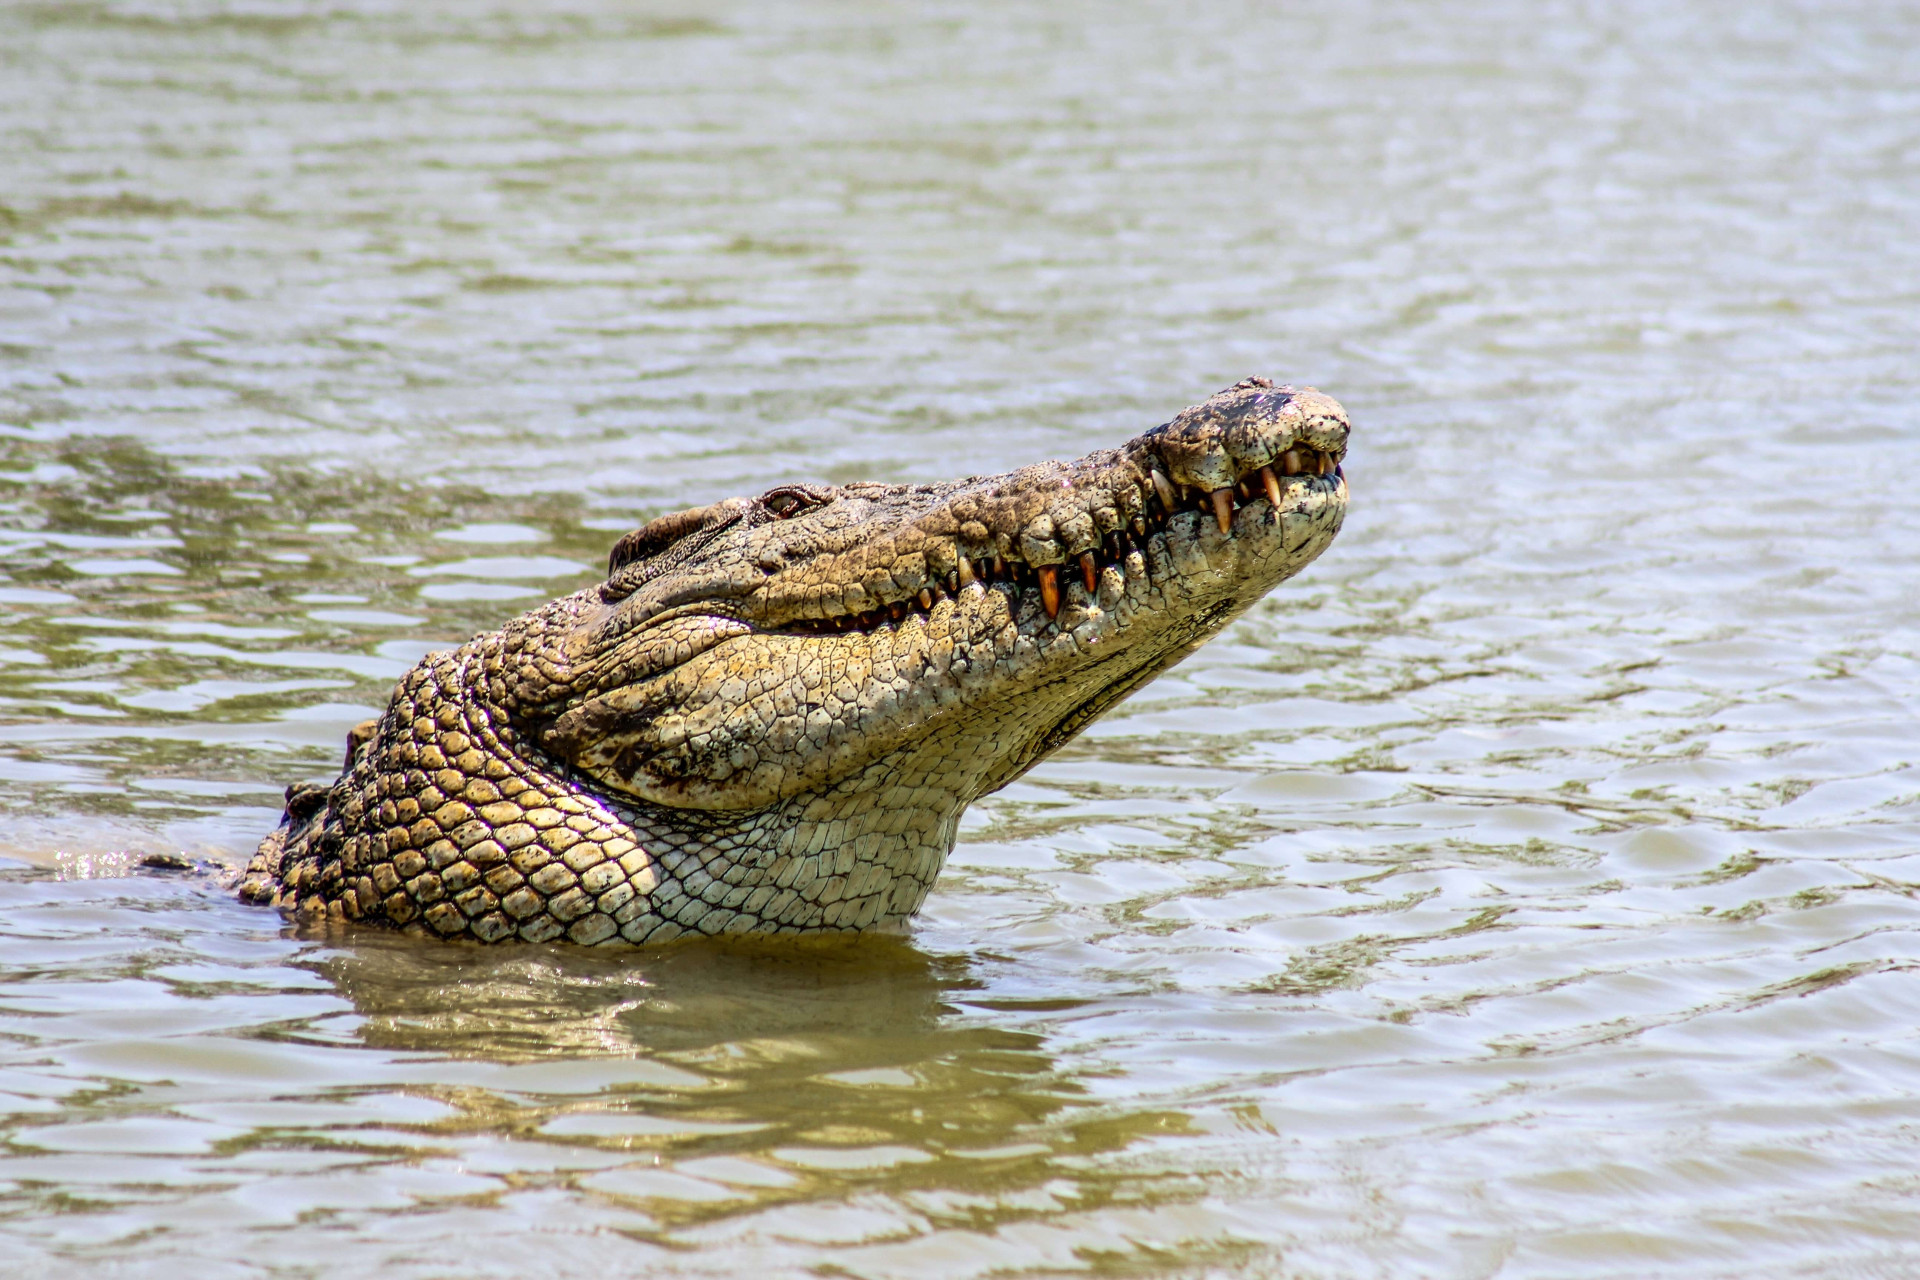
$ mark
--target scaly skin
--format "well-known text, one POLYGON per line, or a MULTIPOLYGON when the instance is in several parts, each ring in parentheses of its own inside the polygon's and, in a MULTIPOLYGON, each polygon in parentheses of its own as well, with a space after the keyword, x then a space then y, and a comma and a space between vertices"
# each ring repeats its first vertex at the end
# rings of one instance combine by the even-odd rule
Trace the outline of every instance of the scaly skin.
POLYGON ((354 730, 343 775, 330 787, 290 787, 286 815, 247 868, 240 895, 304 919, 361 919, 446 938, 650 944, 689 934, 845 931, 901 925, 930 892, 967 804, 1015 779, 1112 705, 1190 652, 1327 547, 1345 516, 1346 413, 1324 394, 1248 379, 1114 450, 940 485, 792 486, 659 518, 615 545, 608 579, 423 661, 401 680, 383 717, 354 730))

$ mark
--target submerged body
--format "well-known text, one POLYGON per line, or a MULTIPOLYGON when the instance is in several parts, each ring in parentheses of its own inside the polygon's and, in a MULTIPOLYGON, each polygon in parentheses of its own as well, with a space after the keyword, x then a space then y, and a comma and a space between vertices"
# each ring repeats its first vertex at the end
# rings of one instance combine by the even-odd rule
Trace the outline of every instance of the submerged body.
POLYGON ((647 944, 691 934, 845 931, 899 924, 920 907, 952 845, 966 805, 1013 780, 1115 703, 1185 656, 1328 546, 1345 515, 1346 414, 1322 393, 1248 379, 1112 451, 939 485, 792 486, 659 518, 615 545, 606 580, 424 661, 401 680, 384 715, 353 732, 343 775, 330 787, 290 787, 286 816, 248 865, 240 896, 306 918, 355 918, 450 938, 647 944))

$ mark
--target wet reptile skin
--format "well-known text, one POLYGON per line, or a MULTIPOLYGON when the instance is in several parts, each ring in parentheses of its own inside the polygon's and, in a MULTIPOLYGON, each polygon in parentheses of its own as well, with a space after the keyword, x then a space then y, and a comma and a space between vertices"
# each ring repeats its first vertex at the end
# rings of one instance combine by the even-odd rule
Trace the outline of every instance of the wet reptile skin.
POLYGON ((330 787, 289 787, 287 814, 245 870, 240 896, 305 919, 357 919, 448 938, 650 945, 688 934, 841 931, 896 926, 917 910, 934 883, 967 803, 1012 781, 1120 699, 1189 653, 1330 544, 1345 513, 1346 413, 1324 394, 1247 379, 1118 449, 940 485, 793 486, 660 518, 619 541, 606 580, 423 661, 401 680, 384 715, 354 730, 343 775, 330 787))

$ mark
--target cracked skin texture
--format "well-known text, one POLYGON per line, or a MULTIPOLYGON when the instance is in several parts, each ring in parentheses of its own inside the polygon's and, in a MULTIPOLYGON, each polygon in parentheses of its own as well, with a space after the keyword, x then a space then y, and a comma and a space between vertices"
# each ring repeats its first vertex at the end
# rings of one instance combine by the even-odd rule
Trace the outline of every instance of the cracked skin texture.
POLYGON ((898 927, 919 908, 935 881, 967 804, 1015 779, 1118 701, 1185 656, 1327 548, 1345 516, 1347 415, 1323 393, 1248 379, 1120 446, 1072 460, 934 485, 789 486, 662 517, 618 541, 606 580, 422 661, 400 681, 383 716, 355 729, 337 782, 289 787, 286 815, 244 872, 239 895, 304 920, 361 920, 449 939, 649 945, 692 934, 795 933, 898 927))

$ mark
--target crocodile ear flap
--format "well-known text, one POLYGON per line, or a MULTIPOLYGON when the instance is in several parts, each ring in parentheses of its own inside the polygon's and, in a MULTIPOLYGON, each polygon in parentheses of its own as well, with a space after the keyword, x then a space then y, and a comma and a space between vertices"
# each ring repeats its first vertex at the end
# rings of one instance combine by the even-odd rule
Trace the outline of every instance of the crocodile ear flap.
POLYGON ((664 515, 619 538, 609 554, 608 577, 612 578, 629 564, 656 556, 678 541, 710 527, 732 523, 749 504, 738 498, 664 515))

